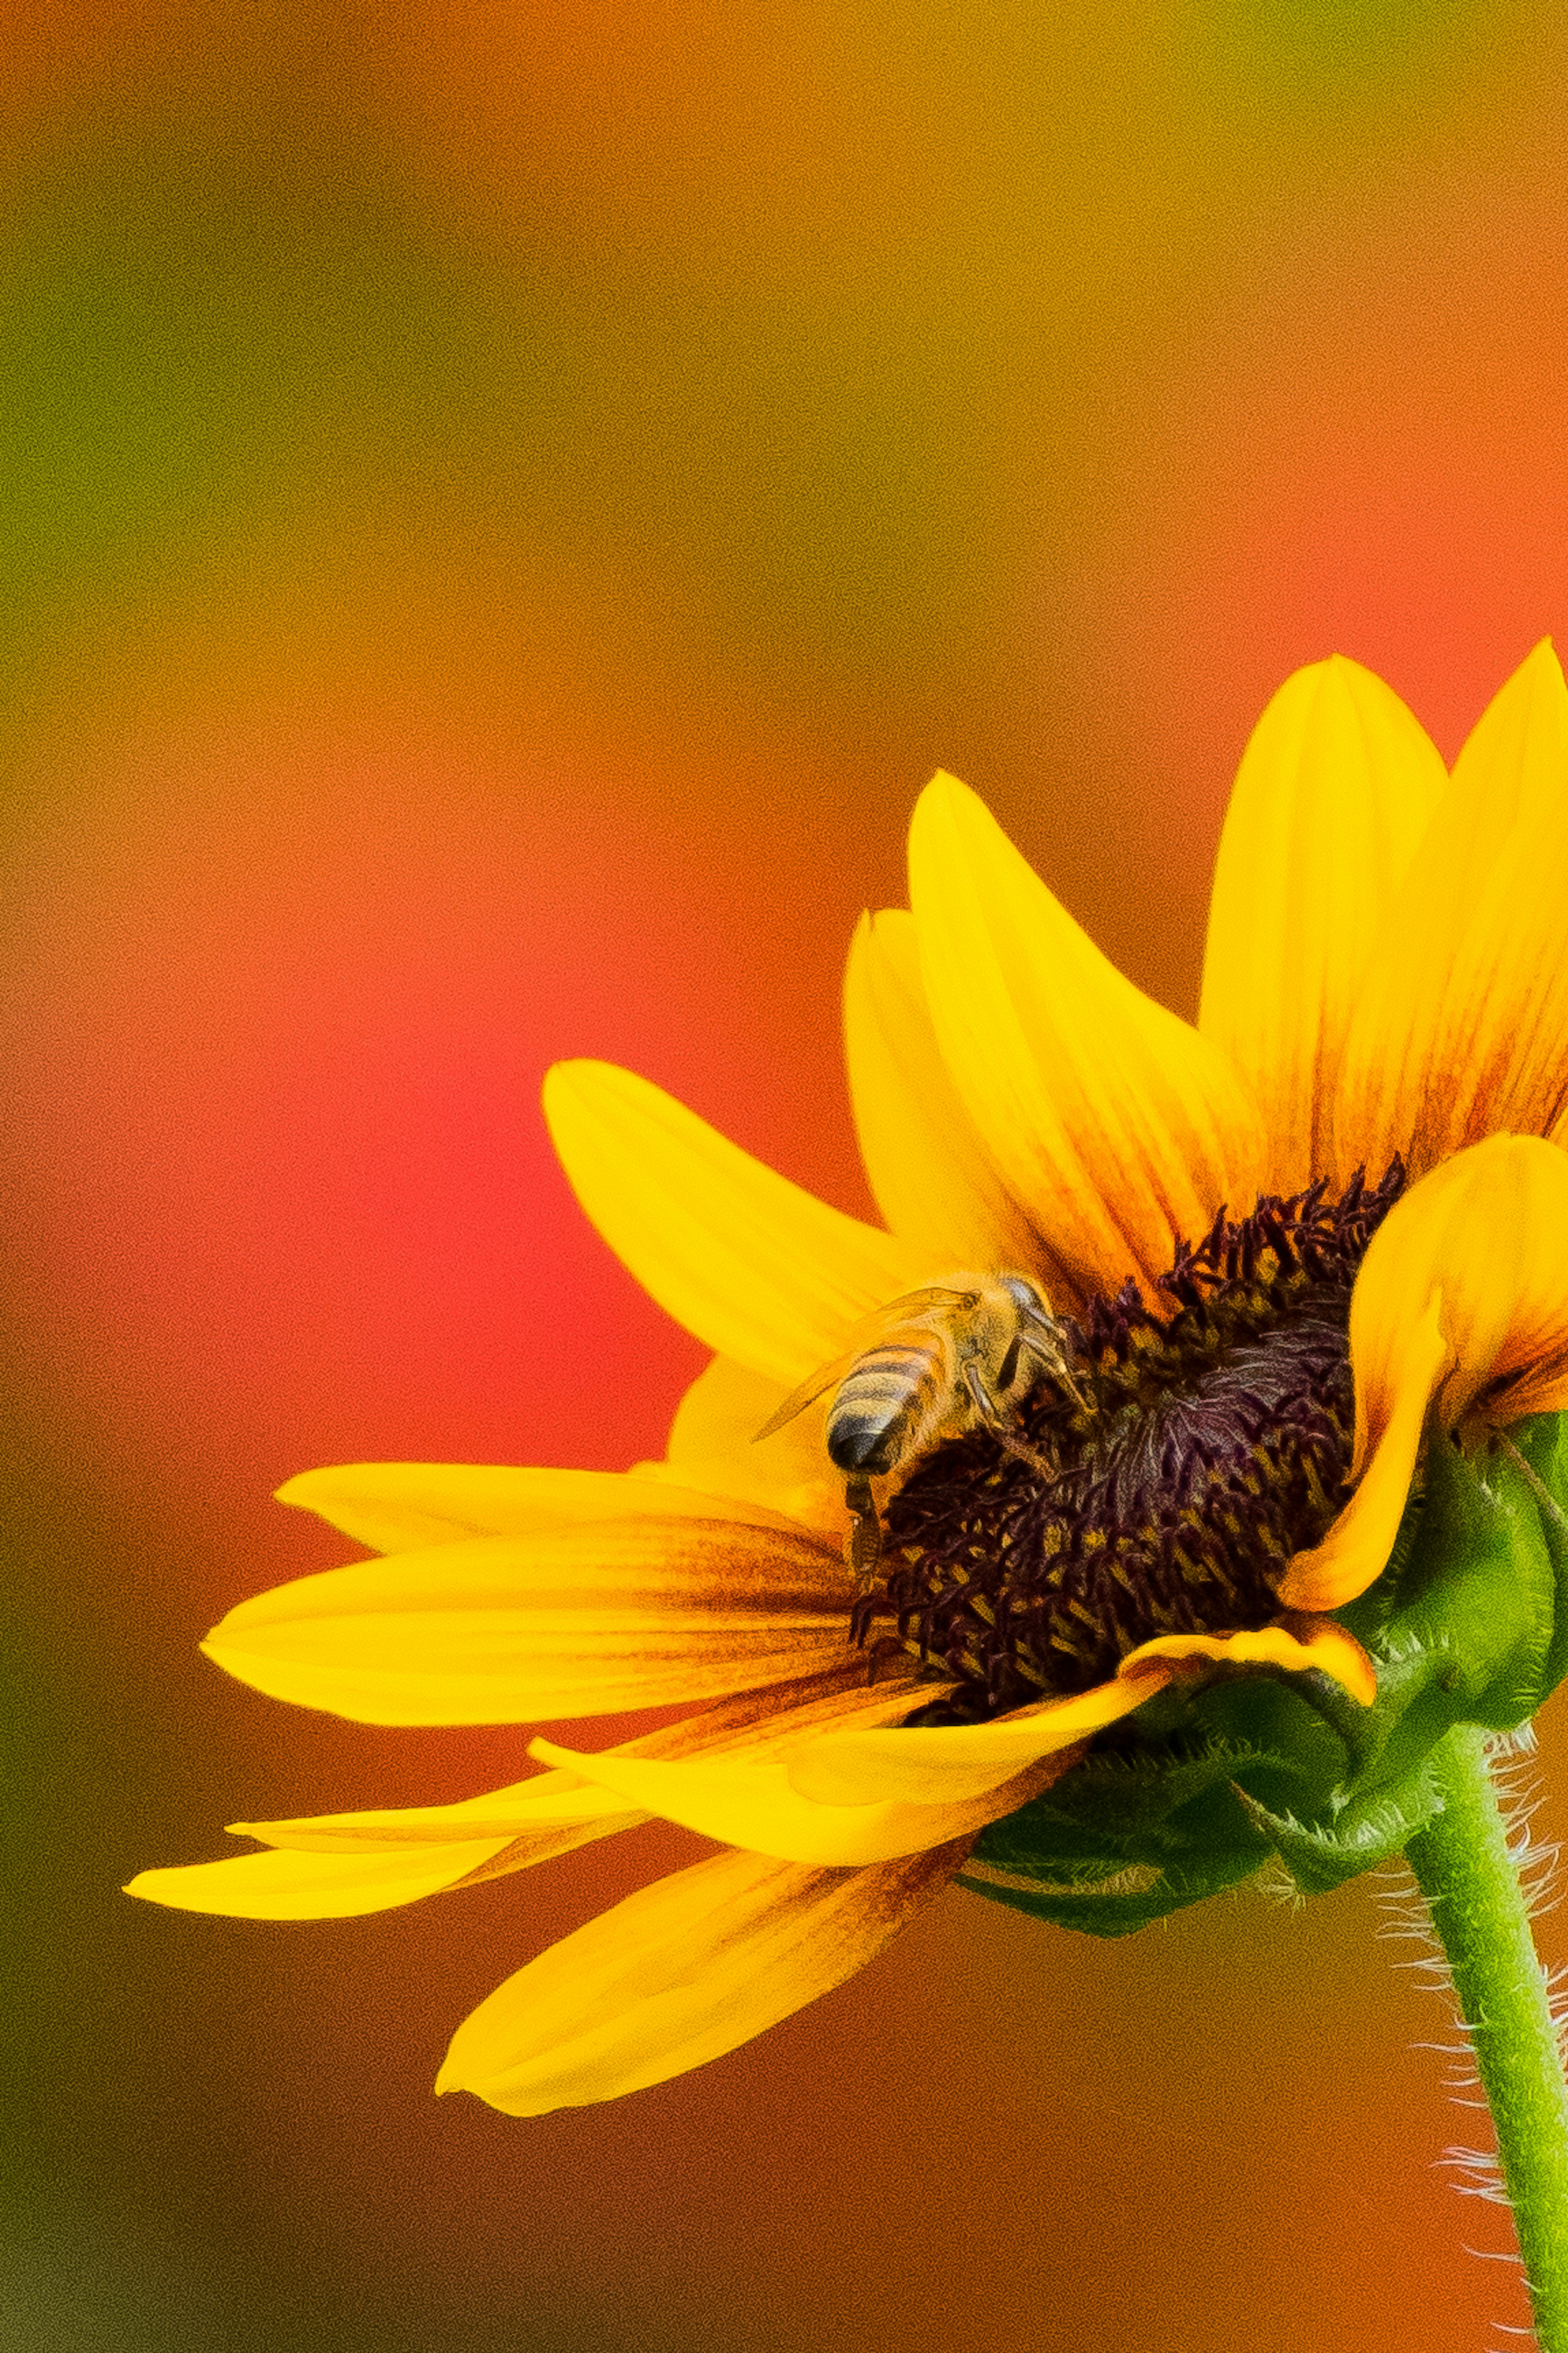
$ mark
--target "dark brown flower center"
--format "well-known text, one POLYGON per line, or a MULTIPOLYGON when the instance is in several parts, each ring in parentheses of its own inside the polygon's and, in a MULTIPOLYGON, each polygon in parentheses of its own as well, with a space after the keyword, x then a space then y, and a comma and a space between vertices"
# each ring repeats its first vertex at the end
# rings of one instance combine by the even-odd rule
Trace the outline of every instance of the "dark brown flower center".
POLYGON ((1279 1614, 1277 1587, 1293 1553, 1320 1542, 1346 1500, 1354 1414, 1347 1335, 1352 1283, 1371 1236, 1405 1186, 1398 1160, 1374 1189, 1358 1177, 1332 1202, 1323 1183, 1289 1199, 1267 1196, 1239 1222, 1221 1214, 1196 1249, 1184 1243, 1160 1287, 1168 1303, 1163 1320, 1150 1311, 1133 1282, 1068 1326, 1083 1405, 1043 1377, 1018 1412, 1018 1433, 1058 1469, 1048 1482, 984 1430, 942 1445, 921 1464, 886 1507, 886 1581, 858 1606, 857 1636, 894 1620, 877 1646, 913 1651, 963 1688, 920 1721, 969 1721, 1107 1681, 1127 1652, 1159 1633, 1226 1631, 1262 1625, 1279 1614))

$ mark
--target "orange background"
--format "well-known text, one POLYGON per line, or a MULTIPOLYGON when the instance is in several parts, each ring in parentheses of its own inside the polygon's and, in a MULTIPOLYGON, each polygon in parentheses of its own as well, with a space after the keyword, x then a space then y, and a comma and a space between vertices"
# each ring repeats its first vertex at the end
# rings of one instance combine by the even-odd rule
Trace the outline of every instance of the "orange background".
MULTIPOLYGON (((1261 703, 1291 667, 1338 648, 1383 671, 1452 754, 1491 691, 1568 607, 1568 262, 1562 19, 1551 9, 1336 1, 1132 10, 856 5, 131 5, 11 10, 4 159, 6 480, 5 1058, 17 1087, 6 1156, 12 1848, 20 2013, 7 2144, 15 2339, 41 2353, 843 2353, 972 2344, 1004 2353, 1307 2353, 1323 2344, 1458 2353, 1524 2312, 1497 2212, 1459 2203, 1434 2159, 1485 2128, 1442 2094, 1444 2011, 1394 1961, 1367 1883, 1290 1915, 1248 1892, 1108 1947, 951 1894, 864 1977, 724 2063, 610 2107, 521 2123, 427 2091, 451 2026, 522 1958, 698 1843, 653 1830, 405 1914, 295 1930, 159 1913, 113 1892, 136 1867, 221 1853, 226 1820, 455 1798, 521 1770, 521 1735, 377 1732, 279 1707, 219 1677, 194 1644, 238 1596, 347 1556, 340 1541, 266 1499, 296 1469, 367 1457, 624 1463, 654 1451, 700 1353, 643 1299, 582 1222, 542 1141, 537 1081, 561 1054, 625 1060, 827 1198, 863 1209, 838 1060, 837 981, 858 910, 899 899, 908 808, 939 762, 973 784, 1108 953, 1184 1013, 1194 1008, 1207 879, 1229 776, 1261 703)), ((1545 1832, 1568 1814, 1559 1708, 1542 1725, 1545 1832)))

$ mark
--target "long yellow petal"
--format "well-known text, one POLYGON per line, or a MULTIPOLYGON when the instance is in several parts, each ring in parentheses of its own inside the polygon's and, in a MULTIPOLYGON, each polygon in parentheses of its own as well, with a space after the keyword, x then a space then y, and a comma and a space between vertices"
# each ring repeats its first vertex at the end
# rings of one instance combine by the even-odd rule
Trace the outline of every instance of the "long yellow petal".
POLYGON ((838 1558, 803 1534, 692 1520, 624 1520, 532 1537, 483 1539, 398 1555, 294 1581, 238 1605, 203 1646, 220 1667, 274 1696, 370 1722, 445 1724, 529 1721, 632 1710, 751 1689, 833 1665, 844 1651, 853 1588, 838 1558))
POLYGON ((582 1060, 555 1065, 544 1081, 544 1110, 557 1153, 587 1217, 641 1283, 673 1317, 710 1346, 788 1388, 836 1354, 855 1321, 938 1271, 891 1237, 826 1206, 747 1155, 650 1082, 612 1065, 582 1060))
MULTIPOLYGON (((229 1829, 293 1855, 297 1870, 272 1856, 253 1855, 141 1874, 125 1892, 173 1906, 261 1918, 337 1918, 389 1908, 532 1865, 647 1819, 646 1812, 573 1772, 553 1769, 504 1788, 448 1805, 230 1824, 229 1829)), ((678 1724, 663 1725, 621 1745, 620 1755, 671 1757, 707 1753, 767 1756, 816 1729, 862 1710, 867 1699, 865 1662, 858 1657, 821 1674, 733 1698, 678 1724)), ((882 1692, 882 1704, 907 1709, 934 1693, 910 1674, 882 1692)))
POLYGON ((1197 1032, 1137 991, 1102 955, 1014 849, 976 797, 952 777, 940 775, 921 797, 911 827, 909 867, 924 983, 943 1059, 992 1162, 1008 1189, 1087 1289, 1114 1291, 1131 1271, 1152 1285, 1171 1263, 1175 1239, 1200 1235, 1223 1202, 1249 1210, 1263 1168, 1259 1116, 1225 1056, 1197 1032))
POLYGON ((1170 1667, 1157 1662, 1146 1670, 1067 1698, 1047 1700, 980 1725, 849 1731, 829 1735, 800 1749, 787 1763, 794 1788, 827 1805, 850 1806, 898 1801, 932 1807, 963 1803, 994 1791, 1023 1770, 1051 1757, 1140 1706, 1173 1679, 1170 1667))
POLYGON ((356 1541, 384 1554, 430 1547, 468 1538, 539 1534, 577 1525, 620 1518, 731 1518, 751 1525, 787 1528, 790 1516, 755 1498, 743 1501, 726 1491, 697 1492, 689 1485, 622 1473, 543 1468, 413 1463, 360 1463, 313 1470, 295 1476, 276 1492, 277 1501, 310 1511, 356 1541))
POLYGON ((1136 1671, 1146 1662, 1159 1657, 1176 1662, 1206 1661, 1242 1666, 1278 1666, 1291 1672, 1317 1671, 1328 1674, 1362 1704, 1371 1706, 1377 1697, 1376 1667, 1357 1638, 1333 1620, 1302 1612, 1260 1629, 1217 1634, 1159 1635, 1124 1658, 1119 1672, 1136 1671))
POLYGON ((819 1870, 742 1852, 721 1854, 640 1891, 553 1947, 506 1981, 458 2030, 436 2084, 438 2094, 466 2088, 507 2114, 534 2115, 615 2097, 676 2075, 722 2055, 836 1986, 868 1962, 963 1862, 968 1841, 859 1871, 819 1870))
MULTIPOLYGON (((295 1851, 336 1853, 363 1852, 369 1847, 443 1844, 486 1836, 523 1841, 532 1836, 587 1826, 584 1835, 595 1837, 644 1815, 641 1808, 629 1814, 603 1783, 585 1778, 574 1762, 570 1767, 542 1771, 521 1782, 449 1804, 231 1823, 228 1831, 295 1851)), ((920 1681, 913 1672, 868 1687, 865 1661, 858 1656, 832 1670, 729 1699, 691 1717, 639 1735, 599 1755, 623 1759, 677 1759, 703 1755, 765 1758, 785 1752, 803 1738, 847 1719, 889 1720, 947 1694, 953 1686, 920 1681)), ((528 1854, 512 1867, 543 1857, 528 1854)))
POLYGON ((871 1189, 889 1226, 936 1265, 1043 1273, 1047 1254, 1041 1236, 999 1179, 954 1088, 940 1050, 924 990, 914 918, 900 910, 863 916, 852 942, 845 979, 844 1017, 847 1070, 856 1128, 871 1189))
POLYGON ((146 1871, 132 1880, 123 1892, 168 1907, 249 1918, 309 1919, 357 1916, 401 1905, 447 1888, 479 1871, 507 1845, 507 1840, 491 1838, 436 1845, 384 1846, 351 1852, 313 1852, 276 1849, 187 1867, 146 1871))
POLYGON ((1211 908, 1199 1027, 1232 1060, 1257 1097, 1268 1133, 1270 1187, 1290 1193, 1336 1171, 1332 1129, 1335 1081, 1365 972, 1390 920, 1396 895, 1448 780, 1439 754, 1404 703, 1375 675, 1341 656, 1297 671, 1269 702, 1244 753, 1221 836, 1211 908))
MULTIPOLYGON (((646 1815, 617 1801, 613 1792, 573 1769, 552 1769, 498 1790, 443 1806, 365 1810, 230 1823, 228 1832, 292 1852, 360 1855, 373 1849, 449 1846, 483 1836, 521 1845, 534 1837, 568 1830, 596 1837, 646 1815)), ((809 1678, 746 1698, 764 1710, 782 1694, 810 1694, 795 1706, 748 1717, 734 1703, 638 1736, 605 1753, 624 1757, 674 1757, 710 1751, 763 1752, 812 1726, 854 1712, 866 1696, 863 1666, 847 1702, 847 1682, 840 1676, 809 1678)), ((898 1703, 906 1711, 926 1694, 910 1687, 898 1703)), ((514 1868, 544 1856, 521 1856, 514 1868)))
POLYGON ((1399 1151, 1417 1175, 1493 1132, 1546 1134, 1568 1102, 1568 896, 1561 883, 1568 864, 1568 689, 1550 644, 1542 643, 1500 691, 1468 740, 1410 871, 1367 974, 1343 1058, 1336 1120, 1341 1167, 1364 1160, 1375 1174, 1399 1151))

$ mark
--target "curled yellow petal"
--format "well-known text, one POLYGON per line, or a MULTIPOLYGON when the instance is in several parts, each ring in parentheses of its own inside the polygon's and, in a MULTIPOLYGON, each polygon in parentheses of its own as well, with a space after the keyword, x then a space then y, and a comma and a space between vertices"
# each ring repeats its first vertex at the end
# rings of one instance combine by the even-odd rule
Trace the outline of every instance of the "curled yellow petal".
POLYGON ((1342 1168, 1364 1161, 1375 1176, 1398 1151, 1416 1175, 1494 1132, 1545 1134, 1563 1111, 1568 1060, 1568 894, 1561 885, 1568 862, 1568 689, 1551 645, 1543 641, 1501 690, 1466 744, 1386 922, 1383 940, 1366 972, 1343 1058, 1336 1123, 1342 1168))
POLYGON ((520 2116, 607 2099, 663 2081, 724 2054, 844 1980, 874 1957, 922 1903, 939 1892, 964 1858, 968 1841, 855 1871, 816 1869, 745 1852, 723 1853, 642 1890, 541 1955, 498 1989, 458 2029, 436 2083, 438 2094, 466 2088, 499 2109, 520 2116))
POLYGON ((844 1015, 847 1071, 857 1133, 871 1189, 889 1228, 937 1265, 1044 1272, 1047 1255, 1042 1237, 995 1172, 953 1086, 939 1047, 921 975, 919 942, 913 917, 901 910, 864 916, 854 936, 846 973, 844 1015))
POLYGON ((1087 1290, 1114 1292, 1131 1271, 1152 1285, 1171 1263, 1175 1239, 1203 1233, 1222 1202, 1251 1206, 1263 1162, 1258 1113, 1224 1054, 1196 1031, 1140 993, 1107 960, 1024 861, 973 794, 951 776, 939 776, 921 797, 910 829, 910 876, 924 984, 943 1061, 1004 1185, 1087 1290))
POLYGON ((1472 1208, 1454 1252, 1457 1262, 1440 1269, 1445 1302, 1445 1327, 1459 1362, 1439 1401, 1446 1428, 1472 1415, 1503 1427, 1529 1414, 1568 1407, 1568 1157, 1557 1147, 1531 1138, 1497 1138, 1464 1157, 1503 1166, 1501 1215, 1513 1221, 1510 1234, 1494 1230, 1486 1210, 1472 1208), (1507 1317, 1479 1309, 1476 1293, 1488 1286, 1510 1293, 1507 1317))
POLYGON ((1404 1331, 1397 1356, 1389 1357, 1369 1455, 1355 1492, 1321 1545, 1295 1555, 1279 1589, 1282 1603, 1293 1609, 1317 1613, 1341 1607, 1373 1584, 1389 1561, 1414 1478, 1430 1404, 1453 1358, 1440 1326, 1441 1298, 1433 1296, 1416 1323, 1404 1331))
POLYGON ((370 1722, 445 1724, 529 1721, 625 1711, 747 1690, 827 1668, 843 1655, 853 1589, 838 1556, 801 1532, 689 1519, 613 1521, 529 1537, 492 1538, 409 1552, 296 1580, 237 1606, 203 1645, 220 1667, 274 1696, 370 1722))
POLYGON ((1137 1672, 1146 1661, 1160 1658, 1179 1663, 1184 1661, 1211 1661, 1242 1666, 1278 1666, 1292 1672, 1313 1670, 1328 1674, 1363 1705, 1372 1706, 1378 1694, 1374 1662, 1356 1638, 1332 1620, 1301 1612, 1260 1629, 1226 1633, 1162 1635, 1140 1646, 1122 1662, 1119 1672, 1137 1672))
POLYGON ((1221 836, 1211 907, 1199 1028, 1228 1055, 1255 1094, 1268 1133, 1270 1187, 1289 1194, 1336 1171, 1332 1124, 1338 1068, 1366 969, 1385 931, 1400 887, 1448 780, 1439 754, 1404 703, 1375 675, 1341 656, 1296 671, 1269 702, 1244 753, 1221 836))
POLYGON ((895 1238, 830 1208, 756 1161, 652 1083, 610 1064, 582 1060, 555 1065, 545 1080, 543 1104, 552 1140, 579 1202, 602 1236, 658 1303, 705 1344, 787 1388, 836 1353, 851 1324, 934 1271, 895 1238))
POLYGON ((1172 1680, 1172 1669, 1157 1662, 1134 1676, 1103 1684, 1079 1694, 1042 1702, 979 1725, 836 1732, 805 1746, 788 1761, 789 1778, 796 1790, 825 1804, 848 1807, 874 1802, 904 1802, 933 1807, 963 1803, 992 1792, 1027 1767, 1057 1755, 1135 1709, 1172 1680))
POLYGON ((1441 1329, 1454 1359, 1437 1401, 1444 1427, 1451 1428, 1478 1407, 1492 1420, 1520 1418, 1519 1392, 1525 1382, 1536 1392, 1561 1377, 1568 1361, 1568 1155, 1532 1137, 1496 1137, 1462 1153, 1426 1176, 1397 1203, 1372 1240, 1357 1279, 1351 1311, 1351 1354, 1357 1388, 1356 1471, 1363 1461, 1391 1408, 1398 1361, 1409 1327, 1436 1293, 1442 1293, 1441 1329))
POLYGON ((276 1492, 276 1501, 310 1511, 361 1544, 384 1554, 429 1547, 473 1537, 524 1535, 603 1520, 633 1517, 734 1518, 753 1525, 786 1527, 789 1516, 756 1498, 745 1499, 626 1473, 525 1467, 409 1463, 360 1463, 320 1469, 296 1475, 276 1492))

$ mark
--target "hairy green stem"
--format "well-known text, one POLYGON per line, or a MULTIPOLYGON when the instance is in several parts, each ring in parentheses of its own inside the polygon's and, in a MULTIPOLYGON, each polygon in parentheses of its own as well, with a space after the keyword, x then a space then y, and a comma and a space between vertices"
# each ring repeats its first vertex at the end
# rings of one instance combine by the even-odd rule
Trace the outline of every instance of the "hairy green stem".
POLYGON ((1444 1799, 1442 1811, 1408 1843, 1407 1853, 1449 1965, 1462 2017, 1470 2028, 1480 2081, 1491 2111, 1504 2184, 1512 2211, 1542 2353, 1568 2353, 1568 2091, 1543 1969, 1533 1947, 1527 1904, 1489 1768, 1485 1732, 1464 1725, 1450 1732, 1432 1757, 1444 1799))

